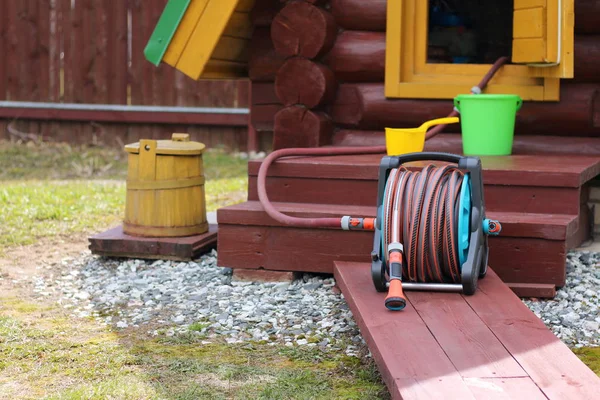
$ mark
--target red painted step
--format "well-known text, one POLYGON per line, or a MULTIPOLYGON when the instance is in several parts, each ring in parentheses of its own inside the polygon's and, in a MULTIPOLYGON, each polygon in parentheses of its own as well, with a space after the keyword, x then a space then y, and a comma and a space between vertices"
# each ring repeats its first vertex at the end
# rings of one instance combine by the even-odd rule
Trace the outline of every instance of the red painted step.
POLYGON ((524 305, 498 277, 491 268, 485 278, 479 281, 479 290, 472 296, 463 296, 457 293, 407 292, 408 304, 402 312, 390 312, 384 306, 385 293, 376 292, 371 282, 369 263, 335 262, 334 272, 336 280, 370 349, 393 399, 553 399, 595 399, 600 391, 600 378, 584 364, 524 305))
MULTIPOLYGON (((288 227, 282 225, 268 216, 259 202, 249 201, 244 203, 218 209, 217 216, 219 227, 219 265, 234 268, 268 269, 332 273, 332 261, 342 260, 368 262, 373 244, 373 233, 365 231, 344 231, 340 229, 312 229, 288 227)), ((496 266, 496 270, 505 281, 517 284, 530 284, 526 288, 531 294, 531 284, 539 285, 540 295, 553 297, 554 293, 548 288, 565 285, 565 273, 566 242, 578 229, 578 219, 572 215, 555 215, 502 212, 488 212, 488 217, 500 220, 504 226, 501 236, 490 238, 490 263, 496 266)), ((275 208, 286 214, 302 217, 327 217, 347 215, 375 217, 375 207, 327 205, 302 203, 274 203, 275 208)))
MULTIPOLYGON (((579 157, 551 155, 541 156, 482 157, 486 207, 490 210, 535 213, 579 214, 581 209, 580 205, 586 202, 588 195, 587 188, 581 186, 600 173, 600 157, 579 157)), ((271 201, 284 202, 301 202, 326 204, 375 205, 377 197, 378 168, 382 155, 353 156, 301 157, 281 159, 270 167, 266 184, 267 192, 271 201)), ((248 200, 258 200, 256 179, 261 161, 249 161, 249 173, 248 200)), ((420 162, 408 164, 414 168, 420 168, 427 163, 420 162)))

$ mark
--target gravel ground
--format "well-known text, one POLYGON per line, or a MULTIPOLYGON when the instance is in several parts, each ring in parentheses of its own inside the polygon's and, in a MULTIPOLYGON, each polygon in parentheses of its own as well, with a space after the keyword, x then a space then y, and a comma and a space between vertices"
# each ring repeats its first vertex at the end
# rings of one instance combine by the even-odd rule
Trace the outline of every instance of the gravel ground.
MULTIPOLYGON (((349 355, 355 355, 364 342, 343 296, 334 290, 334 280, 330 277, 304 274, 303 278, 290 283, 264 283, 232 281, 231 270, 217 267, 215 251, 193 262, 118 260, 87 256, 74 260, 65 260, 60 276, 35 279, 35 291, 41 296, 58 295, 60 304, 78 317, 92 317, 118 329, 144 329, 151 334, 172 336, 178 333, 189 332, 199 335, 207 342, 221 336, 231 343, 249 340, 327 348, 344 348, 349 355)), ((553 300, 523 299, 524 303, 566 344, 577 347, 600 345, 600 334, 598 309, 600 305, 600 253, 572 252, 568 255, 567 284, 553 300)))
POLYGON ((558 290, 555 299, 549 300, 528 299, 523 302, 566 344, 573 347, 594 346, 600 345, 600 316, 598 312, 600 305, 600 253, 585 252, 573 252, 568 253, 567 262, 567 278, 565 287, 558 290))
POLYGON ((131 327, 149 330, 151 334, 172 336, 177 333, 192 331, 209 341, 218 336, 223 337, 230 343, 250 340, 330 348, 342 345, 348 355, 355 355, 363 341, 350 311, 341 294, 334 292, 334 278, 304 274, 303 278, 293 282, 263 283, 232 281, 231 270, 216 267, 216 254, 214 251, 193 262, 126 260, 112 260, 91 256, 68 262, 69 267, 64 269, 61 276, 50 279, 36 278, 34 290, 42 296, 60 294, 60 303, 78 317, 93 317, 120 330, 131 327))

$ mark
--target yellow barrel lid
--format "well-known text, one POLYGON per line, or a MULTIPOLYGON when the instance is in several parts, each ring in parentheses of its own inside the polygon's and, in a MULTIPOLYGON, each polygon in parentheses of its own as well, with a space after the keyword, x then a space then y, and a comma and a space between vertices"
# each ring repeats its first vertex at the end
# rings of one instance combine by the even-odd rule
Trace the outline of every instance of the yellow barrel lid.
MULTIPOLYGON (((205 144, 198 142, 191 141, 188 133, 173 133, 171 140, 156 140, 156 154, 171 155, 194 155, 201 154, 205 148, 205 144)), ((125 145, 125 150, 130 153, 139 154, 140 142, 125 145)))

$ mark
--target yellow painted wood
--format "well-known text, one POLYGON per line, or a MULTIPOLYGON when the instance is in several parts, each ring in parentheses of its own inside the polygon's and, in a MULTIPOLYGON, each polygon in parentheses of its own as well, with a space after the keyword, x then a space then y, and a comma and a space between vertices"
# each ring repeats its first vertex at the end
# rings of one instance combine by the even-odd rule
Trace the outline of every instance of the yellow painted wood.
POLYGON ((545 82, 544 89, 544 100, 551 101, 560 101, 560 78, 544 78, 545 82))
POLYGON ((189 135, 175 134, 171 141, 142 140, 138 143, 126 146, 128 153, 128 171, 125 215, 123 227, 125 233, 133 236, 162 237, 174 237, 201 234, 208 231, 206 216, 203 161, 202 156, 203 144, 189 141, 189 135), (181 148, 187 145, 191 149, 187 152, 181 153, 181 148))
POLYGON ((515 9, 513 21, 513 43, 512 62, 529 65, 531 76, 567 78, 572 78, 574 73, 573 51, 574 47, 574 0, 545 0, 539 4, 532 5, 530 0, 514 0, 515 9), (537 29, 541 23, 541 29, 537 29))
MULTIPOLYGON (((492 65, 460 64, 427 64, 427 40, 428 2, 413 0, 388 0, 387 5, 385 92, 386 97, 413 98, 450 99, 461 93, 469 93, 470 89, 489 71, 492 65)), ((520 95, 524 100, 555 101, 559 99, 559 89, 553 76, 546 77, 550 70, 526 65, 505 65, 487 85, 486 93, 512 93, 520 95), (548 72, 541 74, 542 69, 548 72)), ((519 9, 528 9, 553 0, 514 0, 519 9)), ((534 31, 540 27, 524 27, 516 30, 522 34, 534 31)), ((570 2, 574 0, 560 0, 570 2)))
MULTIPOLYGON (((492 65, 482 64, 448 64, 426 63, 426 59, 415 60, 415 66, 414 70, 415 74, 427 76, 447 76, 466 77, 479 76, 478 82, 489 70, 492 65)), ((491 80, 495 82, 501 80, 505 82, 510 82, 520 84, 529 84, 538 79, 531 75, 528 68, 521 65, 512 65, 508 64, 503 66, 495 75, 491 80)))
POLYGON ((143 144, 142 141, 138 143, 129 144, 125 146, 125 150, 130 153, 138 154, 140 152, 140 148, 144 148, 145 144, 149 144, 156 147, 154 150, 156 154, 181 155, 194 155, 201 154, 205 148, 204 144, 197 142, 191 142, 189 139, 189 134, 175 133, 172 136, 171 140, 146 140, 143 144))
POLYGON ((253 27, 249 13, 253 7, 256 0, 192 0, 164 56, 162 61, 174 67, 193 79, 227 79, 247 76, 247 62, 249 55, 249 42, 253 31, 253 27))
POLYGON ((249 13, 236 11, 232 14, 223 34, 224 36, 228 36, 249 39, 251 39, 253 30, 253 25, 249 15, 249 13))
MULTIPOLYGON (((410 82, 412 83, 401 83, 395 88, 400 92, 401 96, 394 96, 396 97, 422 99, 452 99, 459 94, 465 93, 469 93, 473 85, 465 85, 449 83, 447 84, 435 84, 410 82)), ((502 94, 509 93, 518 95, 524 100, 545 100, 544 86, 497 85, 489 85, 485 92, 491 94, 502 94)))
POLYGON ((157 142, 154 140, 140 140, 140 149, 143 149, 140 153, 139 176, 138 174, 140 180, 147 180, 151 181, 155 180, 156 174, 156 154, 157 142))
POLYGON ((559 11, 557 1, 547 0, 541 5, 536 6, 532 8, 525 8, 529 2, 525 0, 518 0, 514 0, 513 27, 512 60, 515 63, 545 63, 549 64, 558 62, 558 28, 557 24, 559 11), (522 4, 523 1, 527 4, 522 4))
POLYGON ((513 16, 513 39, 530 38, 543 38, 547 29, 546 26, 545 11, 543 7, 537 7, 535 8, 531 8, 519 10, 515 10, 513 16))
POLYGON ((547 57, 546 40, 542 38, 531 38, 529 39, 517 39, 513 40, 512 60, 516 63, 531 63, 556 62, 556 58, 554 61, 550 61, 547 57))
POLYGON ((205 68, 202 74, 202 79, 228 79, 234 76, 242 76, 247 74, 247 64, 235 62, 218 60, 211 59, 205 68))
POLYGON ((191 1, 164 55, 162 61, 174 67, 177 63, 182 53, 188 42, 190 37, 207 5, 209 0, 191 0, 191 1))
MULTIPOLYGON (((574 28, 575 24, 574 17, 574 0, 547 0, 550 8, 558 8, 558 3, 560 3, 560 10, 561 14, 560 23, 560 35, 561 39, 560 54, 558 52, 558 45, 554 45, 550 46, 550 50, 556 53, 549 53, 549 57, 554 58, 558 58, 558 53, 560 56, 560 61, 558 65, 554 66, 550 65, 530 66, 529 71, 532 76, 551 78, 561 78, 566 79, 574 77, 574 28)), ((558 38, 558 14, 550 13, 548 19, 548 38, 558 38)))
POLYGON ((127 180, 127 188, 137 190, 154 189, 167 189, 180 188, 200 185, 205 182, 204 177, 193 177, 191 178, 182 178, 166 180, 155 181, 145 180, 127 180))
POLYGON ((401 75, 401 60, 403 60, 402 54, 404 49, 402 40, 403 36, 402 29, 405 26, 401 23, 407 18, 403 18, 403 2, 396 0, 387 0, 386 41, 385 66, 385 81, 384 92, 387 97, 399 97, 398 88, 399 83, 402 82, 401 75))
POLYGON ((256 0, 239 0, 237 5, 236 8, 237 11, 249 13, 253 8, 255 4, 256 0))
POLYGON ((515 10, 517 10, 530 8, 541 7, 545 6, 546 0, 515 0, 513 4, 514 11, 515 10))
MULTIPOLYGON (((473 76, 467 75, 456 75, 452 76, 452 80, 448 82, 448 75, 442 75, 420 74, 417 73, 412 76, 409 83, 426 83, 439 85, 442 84, 452 84, 469 85, 469 89, 474 86, 473 80, 473 76)), ((488 88, 495 85, 528 86, 544 86, 543 78, 518 77, 502 75, 500 76, 495 76, 488 84, 488 88)))
MULTIPOLYGON (((250 11, 253 1, 249 0, 209 0, 207 5, 190 37, 188 42, 176 66, 176 68, 193 79, 198 80, 201 76, 203 71, 211 58, 233 61, 247 61, 243 58, 248 53, 245 51, 240 51, 240 47, 234 47, 231 52, 232 57, 223 57, 223 52, 227 46, 219 47, 218 46, 224 32, 228 26, 231 18, 235 10, 242 11, 250 11), (214 55, 215 49, 219 51, 217 55, 214 55)), ((249 41, 243 41, 238 44, 244 46, 248 46, 249 41)))
POLYGON ((211 59, 225 61, 229 61, 246 60, 248 57, 248 40, 234 37, 222 36, 219 40, 216 47, 212 53, 211 59))

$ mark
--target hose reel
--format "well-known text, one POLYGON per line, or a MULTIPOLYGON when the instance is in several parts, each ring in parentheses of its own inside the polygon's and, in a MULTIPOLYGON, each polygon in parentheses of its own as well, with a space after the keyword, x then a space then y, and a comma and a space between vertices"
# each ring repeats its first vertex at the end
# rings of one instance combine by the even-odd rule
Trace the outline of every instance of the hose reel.
POLYGON ((470 296, 476 292, 478 280, 484 277, 487 271, 488 253, 488 235, 498 235, 501 229, 500 223, 486 218, 483 188, 481 159, 474 157, 466 157, 445 153, 420 152, 382 158, 379 170, 377 216, 375 223, 371 270, 373 283, 378 292, 388 291, 386 307, 391 310, 401 310, 407 304, 402 290, 426 290, 460 292, 470 296), (439 161, 456 165, 447 164, 440 166, 429 164, 419 171, 408 170, 403 164, 416 161, 439 161))

